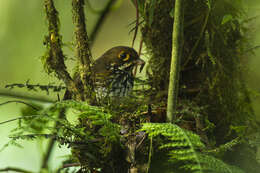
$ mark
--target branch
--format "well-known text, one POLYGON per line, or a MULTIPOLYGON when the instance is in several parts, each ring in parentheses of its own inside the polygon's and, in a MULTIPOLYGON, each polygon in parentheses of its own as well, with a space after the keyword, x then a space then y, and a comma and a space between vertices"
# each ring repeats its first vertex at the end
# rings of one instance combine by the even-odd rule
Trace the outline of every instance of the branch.
POLYGON ((81 100, 89 99, 90 102, 94 96, 93 97, 94 90, 93 85, 94 81, 91 77, 91 67, 93 62, 92 59, 91 53, 88 42, 88 37, 86 29, 84 8, 84 0, 72 0, 72 5, 73 21, 75 25, 75 30, 76 48, 76 52, 78 61, 79 69, 79 73, 82 84, 83 91, 81 88, 81 92, 83 92, 83 99, 82 97, 81 100))
POLYGON ((46 38, 47 52, 45 56, 46 62, 46 64, 51 72, 54 71, 59 79, 63 80, 65 84, 70 92, 74 93, 77 98, 80 99, 80 93, 69 73, 67 72, 64 60, 65 57, 61 48, 62 46, 62 38, 60 34, 59 33, 59 24, 58 26, 59 21, 58 17, 58 13, 54 5, 53 0, 45 0, 44 3, 48 24, 48 29, 49 33, 47 37, 46 38))
POLYGON ((85 18, 84 7, 83 9, 84 4, 84 0, 72 0, 72 7, 73 17, 73 21, 75 25, 76 48, 77 50, 77 57, 81 66, 86 66, 88 69, 89 71, 92 61, 91 53, 90 51, 88 43, 88 38, 86 30, 85 18))
POLYGON ((112 6, 116 0, 110 0, 107 4, 99 17, 97 22, 94 27, 91 34, 90 33, 90 37, 91 45, 89 46, 92 46, 94 41, 95 41, 97 35, 100 29, 109 13, 112 6))
POLYGON ((172 50, 171 65, 170 74, 169 85, 168 94, 167 115, 167 121, 172 123, 175 118, 175 112, 177 101, 178 92, 179 80, 180 63, 181 49, 181 41, 183 30, 182 32, 183 26, 182 28, 183 12, 183 0, 175 0, 175 10, 173 27, 172 42, 172 50))

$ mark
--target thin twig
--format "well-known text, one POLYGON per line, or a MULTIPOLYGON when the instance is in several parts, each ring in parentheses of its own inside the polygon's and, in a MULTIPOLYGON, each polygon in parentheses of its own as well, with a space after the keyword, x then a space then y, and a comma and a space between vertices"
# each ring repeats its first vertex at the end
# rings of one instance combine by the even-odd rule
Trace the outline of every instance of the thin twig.
POLYGON ((56 101, 48 98, 39 97, 29 96, 27 95, 29 94, 23 94, 15 92, 7 91, 9 92, 7 92, 3 90, 1 91, 0 89, 0 96, 6 97, 15 98, 26 100, 36 101, 46 103, 53 103, 56 101))
MULTIPOLYGON (((43 160, 42 158, 42 164, 41 168, 43 169, 48 167, 48 162, 50 157, 55 144, 56 139, 55 138, 51 138, 51 139, 48 144, 48 147, 46 151, 46 155, 45 153, 43 160)), ((64 108, 62 109, 61 109, 60 113, 59 111, 58 119, 61 119, 65 117, 65 110, 64 108)), ((54 127, 54 129, 58 129, 60 125, 61 124, 57 121, 56 120, 54 127)))
POLYGON ((68 164, 64 164, 61 169, 70 167, 74 167, 81 166, 81 164, 79 163, 72 163, 68 164))
POLYGON ((206 15, 203 26, 202 27, 198 40, 196 41, 189 55, 188 56, 187 60, 184 62, 183 67, 184 68, 188 63, 191 59, 193 54, 197 48, 202 37, 207 25, 209 16, 210 14, 210 10, 208 10, 206 14, 206 15))
POLYGON ((136 12, 136 25, 133 38, 132 42, 132 46, 133 48, 134 44, 138 31, 139 19, 139 13, 138 4, 137 0, 135 0, 136 12))
POLYGON ((103 9, 99 10, 101 9, 94 9, 90 2, 88 1, 90 0, 87 0, 85 1, 88 8, 92 13, 96 13, 99 14, 103 12, 105 10, 103 9))
MULTIPOLYGON (((142 47, 143 43, 143 39, 141 39, 138 52, 138 55, 141 56, 142 47)), ((137 71, 137 67, 136 65, 133 71, 134 76, 136 76, 137 71)), ((141 72, 142 71, 144 66, 145 66, 145 62, 143 65, 142 64, 139 71, 141 72)))
POLYGON ((0 121, 0 125, 14 121, 24 118, 22 117, 23 116, 11 119, 1 122, 0 121))
POLYGON ((5 167, 7 168, 0 169, 0 172, 4 172, 13 171, 23 173, 33 173, 33 172, 19 168, 13 167, 5 167))
MULTIPOLYGON (((127 25, 128 26, 130 27, 133 23, 134 22, 135 25, 132 29, 131 27, 128 33, 131 34, 136 28, 136 20, 134 21, 127 25)), ((140 20, 142 21, 139 21, 138 27, 145 22, 143 21, 145 20, 140 20)))
POLYGON ((141 39, 139 47, 138 55, 140 56, 142 51, 143 41, 143 39, 141 39))
POLYGON ((91 46, 90 44, 91 47, 96 39, 96 37, 98 33, 100 30, 100 29, 109 13, 111 8, 115 1, 116 0, 110 0, 105 7, 98 19, 93 29, 91 34, 90 35, 91 46))
POLYGON ((253 21, 255 22, 256 19, 260 17, 259 13, 258 15, 251 17, 248 18, 242 21, 242 25, 244 23, 247 23, 253 21))
POLYGON ((41 169, 48 168, 48 162, 50 157, 56 141, 54 138, 51 138, 48 143, 48 146, 46 152, 43 157, 42 161, 42 165, 41 168, 43 168, 41 169))
POLYGON ((42 115, 30 115, 28 116, 22 116, 15 118, 11 119, 1 122, 0 121, 0 125, 14 121, 21 119, 31 117, 35 117, 40 116, 42 115))
POLYGON ((256 49, 259 49, 260 47, 260 45, 256 46, 255 46, 244 51, 243 54, 247 53, 248 52, 252 51, 256 49))
POLYGON ((141 145, 146 137, 145 133, 142 138, 138 144, 137 143, 136 149, 138 149, 141 145))
POLYGON ((0 102, 0 106, 11 103, 21 103, 26 105, 34 109, 35 110, 40 110, 38 108, 28 103, 18 100, 11 100, 13 101, 8 101, 1 103, 0 102))

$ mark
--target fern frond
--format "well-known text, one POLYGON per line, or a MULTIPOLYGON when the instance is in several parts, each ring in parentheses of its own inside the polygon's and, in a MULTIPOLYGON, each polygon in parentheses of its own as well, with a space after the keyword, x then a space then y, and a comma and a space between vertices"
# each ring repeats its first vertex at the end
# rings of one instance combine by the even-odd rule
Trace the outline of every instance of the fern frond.
POLYGON ((96 141, 104 141, 100 143, 103 145, 109 144, 116 141, 119 141, 120 135, 120 126, 116 124, 111 121, 112 115, 106 112, 104 108, 101 107, 91 106, 84 102, 79 102, 71 100, 67 100, 65 101, 57 102, 53 104, 46 108, 41 107, 39 110, 23 109, 22 112, 23 115, 19 118, 18 126, 12 130, 12 134, 10 136, 11 139, 9 143, 4 146, 4 148, 11 145, 18 145, 17 140, 32 140, 36 138, 53 138, 61 144, 76 145, 84 145, 88 144, 88 146, 93 145, 93 147, 96 147, 96 141), (74 116, 80 119, 83 119, 89 123, 81 126, 70 123, 66 118, 59 118, 58 115, 61 109, 73 109, 74 116), (58 129, 52 126, 56 122, 60 124, 60 126, 58 129), (99 126, 96 128, 91 128, 94 126, 99 126), (52 133, 48 135, 46 133, 52 133))
POLYGON ((103 107, 99 107, 88 105, 87 103, 74 101, 72 100, 65 100, 67 101, 58 102, 54 104, 50 110, 53 109, 70 108, 75 109, 77 113, 76 114, 75 116, 82 119, 89 120, 91 125, 97 126, 101 126, 101 127, 98 132, 98 134, 108 139, 113 141, 119 138, 120 125, 119 127, 119 125, 112 122, 111 121, 112 116, 109 112, 108 114, 103 107))
POLYGON ((236 167, 231 166, 216 158, 212 156, 200 153, 199 151, 205 148, 204 144, 201 142, 200 137, 196 134, 189 131, 181 128, 175 124, 167 123, 145 123, 140 130, 146 132, 150 138, 153 138, 161 136, 166 137, 166 142, 165 142, 159 146, 159 149, 165 149, 169 150, 169 161, 178 164, 180 170, 191 173, 243 173, 243 171, 236 167))
POLYGON ((231 166, 216 158, 215 158, 212 156, 204 154, 199 154, 199 159, 201 163, 203 169, 203 173, 205 172, 210 173, 243 173, 245 172, 235 166, 231 166))
POLYGON ((149 137, 153 137, 153 138, 159 135, 161 135, 167 137, 169 141, 168 143, 164 144, 159 147, 160 149, 169 148, 171 149, 169 153, 170 159, 170 161, 176 162, 177 161, 183 161, 188 162, 190 163, 188 167, 186 166, 182 168, 197 172, 202 172, 202 168, 197 154, 196 149, 202 148, 205 146, 204 145, 200 140, 199 136, 193 133, 183 129, 176 125, 175 124, 167 123, 161 124, 163 123, 145 123, 141 129, 142 130, 147 132, 149 136, 149 137))
POLYGON ((223 153, 229 150, 230 150, 235 146, 239 144, 241 144, 243 139, 240 137, 238 137, 234 139, 222 145, 221 145, 217 148, 210 150, 207 151, 207 153, 223 153))

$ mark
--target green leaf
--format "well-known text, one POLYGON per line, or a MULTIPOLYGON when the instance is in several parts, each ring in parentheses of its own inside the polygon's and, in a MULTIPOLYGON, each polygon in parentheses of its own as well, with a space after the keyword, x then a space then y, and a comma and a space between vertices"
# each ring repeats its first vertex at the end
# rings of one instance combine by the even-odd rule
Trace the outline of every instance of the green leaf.
POLYGON ((221 25, 225 25, 224 24, 233 20, 233 16, 229 14, 228 14, 226 15, 222 18, 222 19, 221 25))

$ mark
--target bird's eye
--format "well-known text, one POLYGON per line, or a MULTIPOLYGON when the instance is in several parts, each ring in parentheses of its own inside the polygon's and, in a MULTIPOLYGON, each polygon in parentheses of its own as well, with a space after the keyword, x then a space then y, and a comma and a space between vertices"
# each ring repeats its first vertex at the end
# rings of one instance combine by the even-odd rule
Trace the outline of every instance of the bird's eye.
POLYGON ((120 55, 121 60, 122 59, 126 58, 127 54, 124 52, 123 51, 120 55))
POLYGON ((119 58, 124 61, 127 61, 130 57, 131 56, 127 53, 123 51, 121 51, 118 56, 118 58, 119 58))

